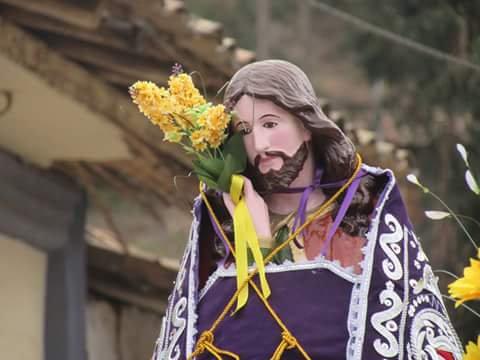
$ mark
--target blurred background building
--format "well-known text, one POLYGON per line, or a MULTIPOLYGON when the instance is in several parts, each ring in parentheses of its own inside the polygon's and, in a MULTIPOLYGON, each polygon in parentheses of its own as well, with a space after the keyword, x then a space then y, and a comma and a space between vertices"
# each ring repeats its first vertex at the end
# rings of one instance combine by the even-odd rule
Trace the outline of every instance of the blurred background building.
MULTIPOLYGON (((0 347, 1 357, 13 359, 80 360, 149 359, 160 327, 160 321, 188 233, 191 203, 196 194, 196 182, 189 174, 191 161, 180 149, 162 141, 162 133, 140 114, 128 97, 128 86, 137 80, 150 80, 164 86, 175 62, 182 64, 212 101, 222 101, 221 88, 238 68, 258 58, 282 58, 298 64, 307 72, 322 99, 325 111, 354 140, 367 163, 394 169, 414 220, 435 266, 459 273, 467 256, 466 243, 450 224, 433 226, 423 220, 421 193, 404 185, 405 174, 420 168, 427 181, 464 213, 476 214, 479 204, 462 195, 461 164, 455 160, 454 142, 465 142, 478 155, 477 135, 479 106, 474 95, 479 87, 479 72, 401 46, 358 26, 331 10, 330 3, 341 10, 464 59, 480 59, 479 10, 468 2, 437 1, 426 6, 413 1, 395 5, 372 2, 337 1, 169 0, 0 0, 0 347)), ((461 312, 457 321, 469 340, 476 329, 472 318, 461 312)))

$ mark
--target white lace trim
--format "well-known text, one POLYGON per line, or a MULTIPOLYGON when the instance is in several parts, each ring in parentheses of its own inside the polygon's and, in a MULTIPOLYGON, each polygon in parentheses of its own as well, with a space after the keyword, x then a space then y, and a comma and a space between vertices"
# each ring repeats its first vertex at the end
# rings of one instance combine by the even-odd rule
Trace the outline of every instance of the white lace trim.
POLYGON ((196 312, 195 294, 196 284, 195 285, 197 275, 193 270, 196 260, 196 255, 199 250, 199 245, 200 219, 196 217, 195 210, 196 206, 201 206, 198 203, 201 199, 200 195, 195 198, 194 203, 199 205, 194 206, 192 213, 193 213, 193 220, 192 225, 193 231, 191 239, 191 249, 190 262, 189 277, 188 300, 188 318, 186 338, 186 353, 187 357, 193 352, 194 344, 194 339, 197 332, 195 325, 198 316, 196 312))
MULTIPOLYGON (((174 309, 182 299, 181 293, 182 291, 181 287, 186 271, 185 266, 193 244, 194 239, 194 235, 197 231, 197 224, 194 216, 194 220, 190 228, 189 237, 180 265, 179 271, 176 278, 173 289, 168 301, 169 303, 164 317, 162 320, 162 324, 159 337, 157 340, 158 345, 157 348, 157 355, 156 360, 163 360, 167 359, 167 350, 173 345, 169 343, 169 338, 172 332, 171 327, 173 321, 172 317, 174 314, 174 309), (178 291, 179 298, 176 302, 172 301, 178 291)), ((185 327, 184 325, 179 334, 184 331, 185 327)), ((187 305, 191 304, 191 300, 190 297, 187 305)), ((195 240, 196 242, 198 239, 198 235, 197 233, 195 240)), ((177 335, 178 334, 177 329, 173 329, 177 335)), ((189 316, 191 311, 189 306, 189 316)))
POLYGON ((409 281, 410 276, 409 271, 409 237, 410 233, 407 229, 405 237, 406 236, 404 243, 404 279, 404 295, 402 312, 400 321, 399 336, 399 345, 400 347, 399 360, 403 360, 404 356, 405 340, 405 332, 409 299, 410 294, 409 281))
POLYGON ((366 246, 361 250, 365 255, 364 259, 360 264, 362 271, 361 277, 359 285, 353 287, 352 291, 351 306, 348 319, 348 327, 350 336, 347 344, 346 353, 347 360, 361 360, 366 324, 366 318, 368 307, 368 297, 370 286, 377 235, 381 216, 384 207, 396 182, 395 177, 392 171, 388 169, 385 170, 363 164, 361 167, 369 173, 376 175, 380 175, 387 174, 390 179, 385 188, 380 198, 382 202, 375 208, 375 214, 371 222, 369 229, 365 235, 367 240, 366 246))
MULTIPOLYGON (((288 260, 281 264, 268 263, 265 267, 265 273, 275 273, 295 271, 318 269, 325 269, 329 270, 336 275, 352 283, 358 282, 360 278, 360 275, 355 274, 352 266, 346 268, 341 266, 340 262, 338 260, 332 261, 326 259, 322 256, 310 261, 294 263, 288 260)), ((227 268, 220 266, 210 276, 200 292, 200 299, 202 299, 208 291, 214 284, 219 277, 235 277, 237 273, 236 272, 235 264, 233 264, 227 268)), ((253 266, 249 267, 249 272, 253 271, 256 267, 253 266)))

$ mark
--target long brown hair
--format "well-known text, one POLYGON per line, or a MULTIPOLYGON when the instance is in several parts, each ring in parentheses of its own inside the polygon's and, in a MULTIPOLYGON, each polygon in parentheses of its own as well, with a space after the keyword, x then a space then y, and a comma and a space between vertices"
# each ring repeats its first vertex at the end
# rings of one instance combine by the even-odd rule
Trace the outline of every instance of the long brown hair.
POLYGON ((289 62, 281 60, 266 60, 248 64, 237 72, 230 81, 225 91, 224 100, 231 107, 244 95, 249 95, 253 97, 267 99, 296 116, 312 134, 312 142, 315 161, 321 164, 324 169, 324 177, 326 181, 338 181, 349 177, 353 172, 356 164, 355 147, 349 138, 325 115, 320 106, 319 101, 307 76, 300 68, 289 62))
MULTIPOLYGON (((352 142, 333 121, 328 118, 322 110, 312 85, 305 73, 297 66, 289 62, 281 60, 265 60, 249 64, 240 69, 232 78, 226 88, 223 101, 232 108, 243 95, 247 95, 258 98, 267 99, 296 116, 311 133, 312 137, 311 143, 315 160, 318 166, 322 166, 324 170, 324 181, 333 182, 349 178, 352 174, 356 165, 356 149, 352 142)), ((369 216, 373 210, 377 192, 382 185, 381 181, 376 181, 370 174, 362 178, 360 185, 346 214, 340 226, 346 232, 351 235, 360 235, 368 229, 369 221, 369 216)), ((324 191, 330 196, 336 189, 324 191)), ((341 202, 343 197, 336 201, 341 202)))

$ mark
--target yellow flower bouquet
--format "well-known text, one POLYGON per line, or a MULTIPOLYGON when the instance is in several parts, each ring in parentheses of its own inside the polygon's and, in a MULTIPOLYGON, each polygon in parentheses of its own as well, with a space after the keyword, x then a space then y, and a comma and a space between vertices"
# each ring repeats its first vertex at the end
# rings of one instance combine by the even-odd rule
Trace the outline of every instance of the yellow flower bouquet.
POLYGON ((129 91, 134 103, 138 105, 140 111, 154 124, 161 128, 164 134, 164 140, 179 144, 189 153, 197 157, 193 161, 194 170, 199 179, 213 189, 228 192, 230 188, 231 176, 242 172, 246 166, 246 156, 241 137, 238 134, 228 137, 228 127, 233 114, 221 104, 217 105, 207 102, 200 92, 195 86, 191 76, 183 72, 179 66, 175 66, 173 74, 169 77, 168 88, 160 87, 150 81, 138 81, 129 87, 129 91))

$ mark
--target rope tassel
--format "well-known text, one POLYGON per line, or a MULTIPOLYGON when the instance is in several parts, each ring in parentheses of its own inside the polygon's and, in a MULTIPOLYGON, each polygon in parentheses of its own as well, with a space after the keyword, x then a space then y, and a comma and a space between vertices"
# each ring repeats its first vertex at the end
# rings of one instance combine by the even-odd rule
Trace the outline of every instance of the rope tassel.
MULTIPOLYGON (((249 274, 238 289, 237 289, 210 328, 210 329, 201 334, 194 351, 188 358, 189 360, 205 351, 209 351, 218 360, 222 360, 221 354, 226 355, 236 360, 239 360, 239 356, 230 352, 222 350, 213 345, 213 333, 234 305, 237 300, 241 290, 250 285, 263 303, 270 314, 282 330, 282 340, 272 356, 270 360, 279 360, 286 350, 296 348, 302 355, 305 360, 312 360, 306 352, 296 338, 294 338, 278 315, 271 306, 260 290, 257 285, 252 279, 261 270, 258 268, 249 274)), ((314 214, 310 215, 304 223, 286 240, 276 248, 265 258, 264 263, 268 263, 277 254, 299 235, 303 229, 319 216, 321 216, 328 208, 352 183, 356 178, 361 168, 362 160, 361 156, 357 152, 357 163, 356 168, 351 176, 314 214)), ((237 254, 228 238, 222 228, 205 193, 202 188, 203 184, 200 184, 200 193, 205 204, 214 222, 222 237, 227 244, 233 256, 237 259, 237 254)), ((238 194, 241 194, 243 183, 239 187, 238 194)), ((240 195, 236 198, 240 201, 240 195)))

